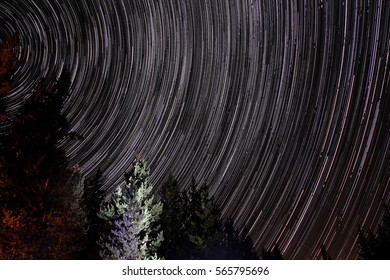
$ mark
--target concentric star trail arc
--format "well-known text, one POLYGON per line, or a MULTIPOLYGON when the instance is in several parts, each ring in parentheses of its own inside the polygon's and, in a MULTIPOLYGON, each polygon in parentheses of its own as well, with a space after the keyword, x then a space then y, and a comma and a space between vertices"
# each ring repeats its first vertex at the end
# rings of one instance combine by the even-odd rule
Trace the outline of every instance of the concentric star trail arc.
POLYGON ((20 39, 19 55, 20 65, 14 77, 15 85, 7 101, 12 114, 40 78, 56 79, 67 66, 71 72, 72 84, 65 111, 74 131, 84 136, 84 140, 63 142, 72 164, 78 164, 87 177, 99 167, 106 172, 108 187, 117 183, 138 153, 151 165, 151 181, 158 189, 169 174, 174 175, 185 190, 193 177, 200 183, 207 182, 224 216, 232 216, 238 229, 247 228, 257 250, 278 244, 287 259, 321 259, 320 247, 324 244, 333 258, 358 259, 357 226, 375 231, 383 214, 382 206, 390 201, 389 173, 390 145, 389 132, 390 100, 389 88, 390 18, 390 2, 386 0, 336 1, 206 0, 202 1, 180 0, 151 1, 147 0, 55 0, 5 0, 0 3, 0 40, 16 33, 20 39))

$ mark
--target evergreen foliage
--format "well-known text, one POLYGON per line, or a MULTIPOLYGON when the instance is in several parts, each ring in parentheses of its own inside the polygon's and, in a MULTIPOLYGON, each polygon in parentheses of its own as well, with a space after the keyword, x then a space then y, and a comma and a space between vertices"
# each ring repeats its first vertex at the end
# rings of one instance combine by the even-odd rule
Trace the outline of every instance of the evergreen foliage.
POLYGON ((159 250, 159 255, 163 256, 166 259, 184 259, 188 258, 188 254, 191 244, 188 237, 189 220, 188 211, 188 200, 186 195, 179 191, 178 182, 170 175, 168 179, 163 185, 161 191, 161 201, 164 205, 161 217, 161 223, 162 231, 164 235, 164 239, 159 250))
POLYGON ((2 152, 0 156, 0 187, 1 191, 0 202, 0 237, 5 242, 1 242, 0 259, 69 259, 80 258, 85 245, 85 213, 81 203, 83 184, 78 170, 73 170, 68 167, 68 162, 63 149, 57 144, 67 136, 68 124, 62 112, 63 105, 68 93, 70 82, 69 74, 64 72, 56 83, 40 82, 22 105, 17 115, 8 125, 2 138, 2 152))
POLYGON ((234 228, 233 220, 230 218, 228 218, 225 223, 224 226, 224 233, 222 241, 222 246, 223 250, 221 253, 223 257, 221 258, 226 259, 241 259, 241 249, 239 235, 238 231, 234 228))
POLYGON ((245 260, 258 259, 255 252, 254 252, 252 240, 251 240, 245 227, 243 230, 243 232, 240 237, 240 233, 234 228, 233 221, 230 217, 225 221, 224 228, 224 236, 222 246, 221 255, 220 259, 228 259, 245 260))
POLYGON ((267 249, 263 248, 262 251, 260 259, 267 260, 282 260, 284 259, 280 249, 279 249, 277 245, 276 245, 271 249, 267 249))
POLYGON ((330 255, 329 255, 327 250, 324 244, 323 243, 321 247, 321 251, 322 259, 325 260, 331 260, 331 259, 330 255))
POLYGON ((177 182, 171 175, 166 183, 164 183, 161 193, 161 200, 164 204, 161 222, 164 235, 164 240, 161 249, 161 254, 167 259, 208 259, 217 257, 215 248, 219 245, 222 237, 222 224, 218 208, 208 196, 208 187, 205 185, 198 189, 195 181, 193 179, 190 189, 189 195, 179 190, 177 182))
POLYGON ((363 259, 372 260, 390 260, 390 211, 386 205, 384 208, 384 215, 381 223, 378 229, 376 235, 371 231, 365 234, 361 228, 359 228, 359 236, 360 254, 363 259))
POLYGON ((100 253, 100 257, 103 259, 122 260, 132 260, 139 259, 139 252, 137 240, 138 230, 136 223, 133 222, 134 216, 134 211, 130 211, 122 215, 119 220, 114 221, 114 227, 111 232, 108 236, 107 241, 104 245, 103 249, 100 253))
POLYGON ((242 229, 240 240, 241 245, 240 246, 242 249, 242 259, 250 260, 257 259, 258 259, 258 257, 254 249, 254 245, 252 240, 249 234, 249 232, 246 226, 242 229))
POLYGON ((100 219, 98 215, 101 205, 103 201, 103 190, 102 190, 105 180, 102 172, 99 168, 95 175, 91 179, 87 180, 83 197, 83 204, 86 211, 86 216, 88 228, 87 229, 87 245, 85 255, 85 259, 100 259, 99 252, 100 247, 98 245, 99 237, 103 229, 102 219, 100 219))
POLYGON ((190 252, 192 252, 191 258, 196 259, 215 259, 219 257, 217 253, 223 233, 223 226, 219 210, 212 199, 208 197, 208 186, 205 184, 198 189, 194 180, 193 180, 190 188, 189 207, 188 216, 190 221, 189 222, 188 236, 192 249, 190 252))
POLYGON ((250 238, 240 238, 238 233, 234 228, 232 220, 228 218, 224 224, 219 210, 213 199, 209 197, 208 185, 204 184, 199 188, 193 179, 188 193, 180 191, 177 182, 171 175, 163 185, 161 191, 161 200, 164 205, 161 221, 164 236, 164 240, 160 249, 160 254, 167 259, 256 259, 256 255, 253 252, 251 241, 249 249, 247 242, 250 238))
MULTIPOLYGON (((136 238, 138 249, 138 255, 140 259, 152 259, 157 258, 157 250, 161 243, 163 235, 159 225, 159 218, 162 211, 162 203, 154 201, 153 188, 149 181, 149 169, 143 160, 137 160, 130 171, 125 174, 125 183, 118 186, 111 195, 107 203, 103 203, 100 209, 99 215, 106 223, 106 234, 103 234, 100 243, 103 251, 107 249, 107 229, 111 229, 115 226, 115 221, 119 221, 123 220, 123 216, 133 212, 131 219, 136 234, 136 238)), ((119 238, 117 236, 111 238, 119 238)), ((131 254, 133 257, 135 254, 131 254)))
POLYGON ((6 136, 4 140, 4 152, 2 156, 5 171, 13 185, 12 193, 25 194, 17 196, 10 194, 8 198, 13 199, 13 203, 20 206, 28 204, 35 195, 50 192, 52 196, 54 205, 59 195, 54 195, 54 192, 67 192, 58 186, 65 184, 72 172, 68 168, 68 164, 64 150, 58 147, 58 143, 66 136, 68 125, 66 119, 61 113, 63 102, 67 95, 69 75, 65 73, 58 82, 57 87, 51 89, 47 89, 43 80, 39 83, 33 92, 21 107, 19 113, 8 128, 6 136), (54 184, 59 187, 53 188, 45 188, 49 183, 54 184), (34 184, 38 187, 25 187, 30 185, 34 184), (65 88, 59 88, 65 85, 65 88))

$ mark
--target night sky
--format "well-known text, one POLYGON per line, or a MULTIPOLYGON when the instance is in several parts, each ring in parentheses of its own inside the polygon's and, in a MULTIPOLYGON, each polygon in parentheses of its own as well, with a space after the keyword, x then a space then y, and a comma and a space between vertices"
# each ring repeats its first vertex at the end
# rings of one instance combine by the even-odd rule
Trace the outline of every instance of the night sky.
POLYGON ((320 259, 320 248, 323 243, 333 259, 358 259, 358 226, 375 231, 383 215, 383 205, 390 202, 390 132, 390 4, 389 0, 361 1, 244 0, 1 0, 0 5, 0 40, 17 32, 20 40, 19 55, 20 65, 14 77, 15 85, 8 100, 13 113, 40 78, 56 79, 67 65, 72 75, 71 91, 65 110, 73 130, 86 138, 82 141, 64 142, 72 166, 77 163, 87 177, 99 167, 106 173, 108 187, 119 181, 137 154, 141 155, 151 166, 151 181, 158 189, 169 174, 173 174, 184 188, 188 187, 192 176, 200 183, 207 183, 224 216, 232 216, 238 229, 246 226, 257 249, 278 245, 287 259, 320 259))

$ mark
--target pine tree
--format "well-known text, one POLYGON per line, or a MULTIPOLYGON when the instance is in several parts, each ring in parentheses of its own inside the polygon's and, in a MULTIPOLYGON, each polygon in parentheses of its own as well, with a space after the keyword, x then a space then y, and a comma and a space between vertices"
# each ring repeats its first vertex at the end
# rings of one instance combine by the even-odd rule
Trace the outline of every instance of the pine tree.
POLYGON ((217 259, 221 257, 221 247, 223 235, 223 224, 221 219, 219 210, 212 198, 209 197, 208 186, 205 184, 199 188, 193 178, 188 194, 179 190, 177 182, 174 178, 170 176, 167 182, 163 185, 161 193, 161 199, 164 203, 164 207, 161 221, 164 235, 164 240, 161 248, 163 256, 167 259, 217 259))
MULTIPOLYGON (((117 229, 115 222, 122 220, 127 213, 132 213, 131 221, 135 224, 136 222, 134 219, 134 210, 133 195, 129 193, 129 190, 126 185, 120 184, 110 195, 108 201, 105 201, 101 204, 98 216, 101 220, 100 224, 102 225, 100 236, 98 243, 100 249, 99 252, 99 256, 103 259, 113 259, 115 254, 115 256, 120 254, 118 253, 113 253, 114 248, 112 247, 114 242, 112 234, 113 230, 117 229)), ((137 243, 137 252, 128 256, 131 257, 137 255, 137 258, 139 258, 138 247, 137 243)), ((133 225, 136 227, 138 225, 133 225)))
POLYGON ((160 230, 159 219, 163 207, 161 202, 156 203, 152 192, 153 188, 149 181, 149 169, 143 160, 140 160, 135 163, 134 167, 130 172, 126 174, 127 188, 135 190, 134 200, 135 216, 139 229, 139 233, 137 237, 138 246, 141 259, 152 259, 157 257, 157 249, 161 244, 163 237, 162 231, 160 230))
MULTIPOLYGON (((24 205, 29 202, 34 195, 42 194, 44 188, 47 192, 62 190, 59 188, 48 189, 46 185, 55 181, 60 184, 70 176, 61 176, 65 173, 71 174, 70 170, 67 170, 67 161, 64 150, 58 147, 58 143, 66 136, 66 131, 68 125, 65 118, 61 113, 63 102, 67 92, 67 87, 64 89, 59 88, 49 90, 44 82, 41 81, 30 96, 21 107, 18 114, 9 127, 4 142, 4 151, 3 156, 5 163, 5 169, 9 178, 13 180, 15 189, 11 191, 21 194, 12 201, 20 205, 24 205), (41 188, 25 187, 32 184, 35 184, 41 188)), ((59 85, 69 78, 63 75, 57 85, 59 85)))
POLYGON ((164 238, 159 249, 159 255, 163 256, 166 259, 186 259, 190 257, 188 255, 190 251, 191 245, 188 232, 190 223, 189 212, 189 201, 186 195, 179 190, 178 182, 174 177, 170 175, 167 181, 163 185, 160 193, 161 201, 164 205, 161 216, 161 226, 164 238))
POLYGON ((244 228, 243 232, 240 237, 239 233, 234 227, 232 218, 227 218, 224 225, 224 234, 222 242, 222 245, 220 250, 222 254, 221 253, 220 259, 230 259, 241 260, 258 259, 254 251, 253 247, 253 243, 247 232, 246 228, 244 228))
POLYGON ((119 220, 114 221, 114 228, 108 236, 107 240, 104 244, 103 249, 100 253, 100 257, 103 259, 122 260, 132 260, 139 259, 139 252, 137 240, 138 231, 136 223, 134 223, 134 211, 130 210, 129 212, 123 214, 119 220))
POLYGON ((230 217, 225 221, 221 250, 221 255, 220 259, 242 259, 242 255, 238 231, 234 228, 233 221, 230 217))
POLYGON ((269 249, 267 249, 263 248, 262 251, 260 259, 267 260, 282 260, 284 259, 281 251, 277 245, 274 245, 273 248, 269 249))
POLYGON ((254 245, 248 230, 247 227, 248 226, 244 226, 241 231, 239 239, 240 239, 240 244, 242 255, 242 259, 246 260, 250 260, 259 259, 254 248, 254 245))
POLYGON ((208 186, 204 183, 199 189, 194 178, 192 181, 188 193, 180 190, 178 183, 171 175, 163 185, 160 194, 164 207, 161 217, 161 221, 164 237, 159 253, 166 259, 258 259, 253 250, 253 244, 245 229, 243 234, 239 235, 238 231, 234 228, 232 219, 230 218, 223 222, 220 212, 212 197, 209 196, 209 191, 208 186))
POLYGON ((327 250, 324 244, 323 243, 321 247, 321 251, 322 259, 325 260, 331 260, 331 259, 330 255, 329 255, 327 250))
POLYGON ((101 234, 103 230, 102 218, 101 220, 98 215, 101 205, 103 201, 103 190, 102 190, 105 180, 102 172, 99 168, 95 175, 91 179, 87 180, 83 197, 83 201, 84 209, 86 209, 86 215, 88 228, 87 231, 87 238, 88 242, 85 254, 85 259, 100 259, 99 252, 100 247, 98 245, 100 233, 101 234))
POLYGON ((390 260, 390 211, 385 204, 383 219, 375 235, 371 230, 365 234, 359 226, 359 240, 360 254, 363 259, 374 260, 390 260))
POLYGON ((213 259, 218 258, 217 251, 223 235, 222 222, 219 210, 212 198, 209 198, 208 187, 205 183, 198 190, 194 180, 193 180, 190 193, 190 221, 189 238, 193 246, 193 254, 192 258, 199 259, 213 259))
POLYGON ((1 190, 0 233, 1 239, 6 240, 1 251, 1 258, 22 259, 65 259, 80 258, 85 242, 85 213, 80 205, 83 185, 78 171, 69 169, 65 151, 57 145, 67 136, 68 124, 66 119, 62 112, 63 105, 67 96, 70 83, 69 73, 64 72, 58 81, 52 84, 42 81, 36 86, 32 93, 22 105, 17 115, 7 128, 3 140, 3 151, 0 156, 2 179, 0 183, 1 190))
MULTIPOLYGON (((155 201, 153 193, 153 187, 149 182, 149 169, 143 160, 137 160, 130 171, 125 174, 125 184, 119 185, 111 195, 108 203, 103 203, 99 215, 102 219, 106 221, 107 228, 112 228, 115 222, 123 219, 123 215, 126 215, 129 211, 134 213, 131 220, 137 232, 136 236, 140 259, 150 259, 157 258, 157 250, 163 240, 163 235, 159 225, 159 218, 162 211, 162 203, 155 201)), ((101 241, 102 250, 105 251, 108 237, 106 232, 101 241)))
POLYGON ((68 193, 63 195, 60 199, 58 205, 54 206, 50 212, 51 214, 47 220, 49 237, 51 242, 46 239, 46 242, 49 247, 48 254, 44 259, 83 259, 85 250, 87 243, 87 223, 86 210, 83 206, 84 183, 84 179, 80 173, 79 167, 75 167, 71 170, 72 174, 68 179, 66 183, 62 186, 68 193))

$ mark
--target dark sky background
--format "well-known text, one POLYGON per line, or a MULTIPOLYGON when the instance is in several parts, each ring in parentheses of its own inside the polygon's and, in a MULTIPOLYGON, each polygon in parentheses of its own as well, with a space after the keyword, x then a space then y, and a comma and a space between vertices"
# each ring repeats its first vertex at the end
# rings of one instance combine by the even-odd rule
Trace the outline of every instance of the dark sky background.
POLYGON ((72 75, 71 94, 66 106, 66 112, 73 130, 83 135, 85 140, 65 143, 71 163, 79 165, 87 177, 99 167, 106 173, 108 187, 119 179, 138 153, 150 163, 152 183, 158 188, 170 173, 177 177, 183 188, 188 187, 192 176, 199 182, 207 182, 224 215, 233 217, 237 228, 247 227, 257 249, 278 244, 287 259, 305 259, 320 258, 321 243, 325 245, 332 258, 353 259, 358 257, 358 227, 375 230, 382 216, 383 204, 390 201, 390 140, 389 135, 390 101, 389 85, 390 81, 390 0, 366 1, 236 0, 1 0, 0 5, 0 39, 18 32, 20 39, 20 65, 15 76, 15 86, 8 101, 13 112, 40 77, 55 79, 67 65, 72 75))

